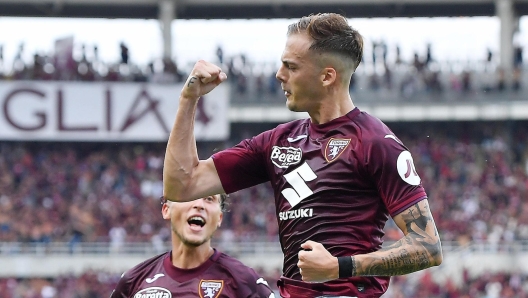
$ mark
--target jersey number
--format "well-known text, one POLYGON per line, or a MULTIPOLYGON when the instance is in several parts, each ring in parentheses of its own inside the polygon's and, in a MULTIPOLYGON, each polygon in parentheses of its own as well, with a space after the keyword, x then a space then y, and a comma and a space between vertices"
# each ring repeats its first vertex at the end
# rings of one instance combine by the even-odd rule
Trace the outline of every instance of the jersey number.
POLYGON ((293 188, 286 188, 281 192, 288 201, 292 208, 304 199, 313 194, 313 192, 306 183, 307 181, 311 181, 317 178, 317 176, 310 166, 305 162, 299 167, 284 175, 284 177, 287 181, 293 188))

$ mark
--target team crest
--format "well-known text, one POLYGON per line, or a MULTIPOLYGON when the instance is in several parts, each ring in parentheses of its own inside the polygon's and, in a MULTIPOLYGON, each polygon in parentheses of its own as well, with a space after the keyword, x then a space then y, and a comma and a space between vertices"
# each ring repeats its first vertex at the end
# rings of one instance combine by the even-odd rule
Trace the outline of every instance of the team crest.
POLYGON ((199 284, 199 288, 198 291, 201 298, 218 298, 223 288, 224 282, 223 280, 201 280, 199 284))
POLYGON ((327 161, 328 162, 332 162, 340 156, 344 151, 350 143, 350 139, 337 139, 331 138, 327 144, 324 154, 327 161))

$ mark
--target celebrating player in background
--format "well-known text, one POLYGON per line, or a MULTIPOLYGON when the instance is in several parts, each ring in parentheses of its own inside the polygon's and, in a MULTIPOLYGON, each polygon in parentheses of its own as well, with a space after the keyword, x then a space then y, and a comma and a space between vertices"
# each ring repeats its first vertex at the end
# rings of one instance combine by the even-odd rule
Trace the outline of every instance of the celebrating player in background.
POLYGON ((168 143, 164 167, 164 194, 168 200, 189 201, 210 194, 224 191, 229 193, 268 181, 274 189, 279 234, 284 255, 283 275, 278 282, 282 297, 380 297, 387 289, 391 275, 402 275, 438 265, 443 261, 440 240, 429 206, 427 196, 413 162, 411 153, 384 123, 354 106, 349 91, 350 79, 362 58, 363 41, 361 35, 348 25, 347 19, 340 15, 331 13, 308 16, 289 26, 286 45, 282 57, 282 65, 276 75, 285 93, 287 106, 291 111, 308 112, 310 118, 287 123, 243 141, 236 146, 217 153, 207 160, 199 160, 193 133, 193 122, 198 99, 224 81, 226 76, 219 67, 204 61, 197 62, 181 92, 176 119, 168 143), (383 228, 390 215, 405 235, 393 245, 382 248, 383 228))
POLYGON ((201 297, 218 298, 222 297, 229 298, 270 298, 275 297, 266 281, 253 270, 235 259, 210 247, 212 235, 221 224, 226 195, 213 195, 189 202, 181 203, 163 200, 162 212, 163 218, 171 222, 172 238, 172 251, 160 255, 145 261, 124 273, 110 298, 149 297, 167 297, 190 298, 201 297))

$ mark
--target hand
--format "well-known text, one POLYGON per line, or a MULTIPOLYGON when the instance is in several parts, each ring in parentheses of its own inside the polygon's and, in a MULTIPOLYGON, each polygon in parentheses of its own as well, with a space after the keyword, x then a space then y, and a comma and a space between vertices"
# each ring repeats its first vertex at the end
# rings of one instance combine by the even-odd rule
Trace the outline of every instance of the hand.
POLYGON ((298 258, 299 260, 297 264, 300 270, 303 281, 312 282, 324 282, 330 280, 337 279, 339 276, 339 266, 337 258, 332 256, 324 247, 322 244, 312 241, 307 241, 300 246, 305 250, 301 250, 298 254, 298 258))
POLYGON ((190 75, 185 83, 182 90, 181 94, 182 98, 197 99, 213 90, 214 88, 227 79, 227 75, 217 66, 211 63, 207 62, 203 60, 199 60, 194 66, 192 70, 190 75))

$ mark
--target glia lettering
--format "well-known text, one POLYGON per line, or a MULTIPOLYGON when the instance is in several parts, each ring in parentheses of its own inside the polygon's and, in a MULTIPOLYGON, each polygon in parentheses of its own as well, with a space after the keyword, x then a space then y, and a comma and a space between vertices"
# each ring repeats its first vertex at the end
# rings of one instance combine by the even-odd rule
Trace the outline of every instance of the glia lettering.
MULTIPOLYGON (((103 117, 88 124, 82 119, 75 119, 67 107, 72 104, 64 94, 73 92, 76 88, 68 88, 64 90, 59 86, 53 91, 40 90, 38 84, 32 87, 24 88, 16 88, 7 93, 5 97, 0 99, 1 106, 3 116, 8 125, 22 131, 41 131, 49 128, 58 131, 70 132, 125 131, 145 116, 152 114, 165 132, 170 131, 163 119, 161 113, 160 101, 156 99, 144 88, 140 90, 129 109, 121 126, 115 128, 111 125, 116 121, 111 117, 115 114, 112 108, 118 103, 114 102, 112 89, 107 87, 102 98, 95 98, 103 101, 99 111, 103 117), (30 108, 20 109, 19 105, 30 103, 30 108)), ((99 94, 95 90, 93 94, 99 94)), ((72 102, 76 102, 74 97, 72 102)))

